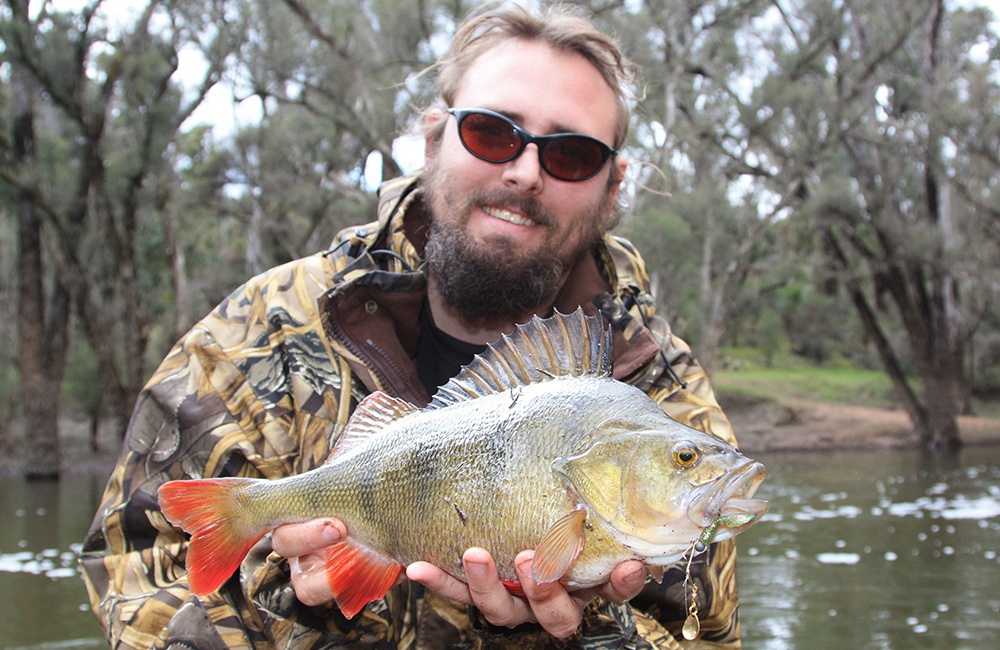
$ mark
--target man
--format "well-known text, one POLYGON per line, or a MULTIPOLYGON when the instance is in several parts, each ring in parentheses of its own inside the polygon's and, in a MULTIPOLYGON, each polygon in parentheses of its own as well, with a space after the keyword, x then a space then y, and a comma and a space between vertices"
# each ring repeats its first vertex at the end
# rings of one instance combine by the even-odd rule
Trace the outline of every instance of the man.
POLYGON ((525 598, 513 596, 502 586, 490 554, 473 548, 464 555, 467 584, 424 562, 412 564, 400 584, 349 622, 336 610, 323 573, 320 549, 351 533, 335 518, 283 526, 255 547, 237 574, 216 593, 198 600, 188 592, 184 562, 187 539, 164 519, 155 500, 157 488, 168 480, 206 476, 282 477, 320 466, 361 398, 377 389, 421 405, 483 346, 536 314, 601 311, 615 330, 615 376, 642 387, 673 417, 733 442, 732 432, 700 368, 654 310, 643 262, 628 243, 605 234, 617 221, 616 203, 626 164, 614 149, 622 145, 628 126, 627 88, 632 69, 615 44, 582 18, 556 9, 535 17, 519 8, 491 8, 470 17, 458 31, 437 79, 443 105, 425 112, 426 162, 424 173, 382 186, 377 223, 343 231, 329 251, 265 272, 234 293, 180 341, 152 378, 138 401, 119 462, 85 544, 82 563, 93 606, 115 647, 544 647, 561 643, 581 647, 676 647, 694 584, 697 588, 703 647, 738 647, 733 543, 715 544, 691 566, 691 585, 679 569, 643 590, 646 572, 640 562, 623 562, 603 587, 568 594, 557 582, 538 586, 530 579, 531 550, 516 559, 525 598))

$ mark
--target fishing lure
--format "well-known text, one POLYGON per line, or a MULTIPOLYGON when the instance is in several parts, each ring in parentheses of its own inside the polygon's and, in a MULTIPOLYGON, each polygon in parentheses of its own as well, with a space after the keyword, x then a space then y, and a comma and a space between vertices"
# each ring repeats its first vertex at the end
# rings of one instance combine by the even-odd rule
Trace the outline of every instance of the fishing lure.
POLYGON ((705 528, 694 546, 695 553, 700 553, 706 550, 707 546, 712 542, 720 526, 724 526, 728 528, 737 528, 743 526, 753 520, 756 516, 755 514, 745 513, 717 517, 709 526, 705 528))
POLYGON ((686 640, 693 641, 700 635, 700 621, 698 616, 697 595, 698 591, 697 584, 691 580, 690 570, 691 562, 696 554, 704 552, 714 539, 720 526, 735 528, 743 526, 753 520, 757 515, 748 513, 742 513, 717 517, 711 524, 704 529, 698 539, 692 546, 693 551, 688 558, 685 581, 691 585, 691 600, 688 610, 688 615, 682 628, 682 634, 686 640))

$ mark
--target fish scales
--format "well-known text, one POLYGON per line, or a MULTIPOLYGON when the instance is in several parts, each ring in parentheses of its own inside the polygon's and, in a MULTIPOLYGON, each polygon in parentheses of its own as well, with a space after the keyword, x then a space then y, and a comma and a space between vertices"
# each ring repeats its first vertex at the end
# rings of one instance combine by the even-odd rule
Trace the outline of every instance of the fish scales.
POLYGON ((578 313, 534 320, 492 346, 437 393, 423 410, 379 392, 361 402, 324 467, 280 480, 214 479, 169 482, 160 488, 160 504, 167 518, 193 535, 188 560, 192 592, 211 593, 233 572, 251 545, 277 524, 334 516, 346 523, 349 538, 327 551, 327 578, 344 614, 350 617, 390 587, 402 566, 424 559, 464 579, 461 558, 467 548, 480 545, 491 553, 505 582, 517 582, 512 560, 520 550, 535 548, 534 578, 541 582, 559 579, 572 588, 600 584, 619 561, 635 558, 660 566, 676 561, 710 529, 709 541, 729 538, 758 521, 768 504, 750 498, 765 475, 764 468, 724 442, 672 420, 641 390, 611 378, 611 338, 601 320, 578 313))
POLYGON ((593 405, 595 393, 619 387, 611 380, 579 379, 580 385, 567 389, 554 382, 526 386, 516 402, 503 395, 489 396, 459 405, 440 417, 417 413, 402 419, 342 462, 335 459, 307 479, 303 475, 272 483, 271 490, 288 491, 285 500, 295 502, 298 494, 322 495, 312 507, 295 513, 301 520, 336 514, 350 523, 350 535, 406 564, 423 558, 462 576, 461 555, 473 543, 493 549, 506 579, 514 579, 513 557, 518 551, 535 546, 555 519, 576 507, 562 479, 550 470, 553 459, 573 454, 571 430, 592 428, 588 421, 605 419, 606 414, 591 408, 572 408, 572 404, 593 405), (557 398, 561 402, 558 412, 552 406, 557 398), (540 477, 544 480, 527 480, 523 477, 540 477))

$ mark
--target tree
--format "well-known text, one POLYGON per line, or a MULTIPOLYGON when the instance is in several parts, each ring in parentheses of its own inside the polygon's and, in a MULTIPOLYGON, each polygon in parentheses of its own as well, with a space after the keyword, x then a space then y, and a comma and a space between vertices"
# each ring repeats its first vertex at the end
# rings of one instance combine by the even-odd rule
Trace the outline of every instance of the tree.
MULTIPOLYGON (((758 262, 781 251, 769 249, 764 235, 777 219, 809 220, 819 235, 828 278, 835 277, 850 299, 925 447, 944 449, 959 445, 956 416, 968 399, 966 354, 976 325, 989 307, 989 287, 996 284, 997 200, 993 186, 999 164, 996 61, 972 51, 996 52, 997 41, 987 10, 949 10, 942 0, 890 4, 873 0, 769 2, 711 0, 680 2, 646 1, 637 11, 633 3, 621 15, 639 17, 639 23, 617 22, 650 81, 637 128, 640 160, 666 173, 673 195, 667 208, 649 206, 664 200, 647 194, 636 202, 641 230, 653 225, 642 215, 699 206, 684 217, 700 242, 699 353, 710 361, 725 324, 734 326, 733 310, 748 278, 767 271, 758 262), (913 366, 917 382, 905 371, 913 366), (757 211, 737 208, 757 204, 757 211)), ((650 175, 640 171, 640 186, 650 175)), ((827 279, 820 294, 828 295, 827 279)))
MULTIPOLYGON (((955 414, 968 397, 969 347, 978 327, 996 332, 1000 196, 995 190, 1000 134, 995 37, 986 11, 951 10, 941 1, 906 2, 791 0, 590 1, 597 23, 617 36, 645 71, 627 149, 634 206, 622 228, 640 242, 681 334, 692 339, 705 366, 714 367, 717 346, 743 338, 780 343, 753 328, 796 328, 793 348, 823 355, 859 337, 829 337, 841 314, 816 313, 850 299, 927 446, 956 445, 955 414), (797 313, 767 314, 775 305, 792 304, 797 313)), ((404 167, 396 139, 433 95, 428 79, 418 74, 439 58, 447 34, 476 2, 348 0, 147 0, 118 27, 110 25, 100 0, 74 14, 54 12, 51 4, 6 0, 0 12, 3 41, 0 98, 6 110, 0 181, 5 212, 20 227, 20 377, 26 421, 34 441, 56 441, 57 390, 73 332, 80 332, 100 372, 112 412, 124 418, 144 380, 146 364, 248 274, 325 247, 337 229, 370 218, 374 196, 365 171, 393 177, 404 167), (260 116, 221 136, 188 118, 219 82, 260 116), (179 80, 179 58, 194 51, 204 64, 198 79, 179 80)), ((988 344, 978 352, 986 360, 996 353, 988 344)))
POLYGON ((989 233, 953 195, 956 184, 978 198, 997 173, 996 157, 975 155, 985 149, 996 151, 996 79, 970 58, 969 49, 978 42, 997 43, 985 10, 949 12, 942 0, 890 4, 857 0, 832 6, 824 2, 806 2, 792 15, 774 1, 786 37, 769 39, 773 67, 758 96, 756 115, 765 115, 749 123, 762 154, 780 162, 778 166, 807 170, 795 180, 780 172, 768 179, 775 188, 794 184, 798 207, 816 219, 831 272, 845 288, 925 448, 950 449, 961 444, 956 418, 967 398, 966 353, 975 317, 961 297, 982 290, 973 286, 969 251, 981 256, 989 233), (961 127, 982 116, 990 142, 979 142, 961 127), (971 177, 962 177, 955 162, 979 157, 979 166, 971 177), (891 345, 893 327, 898 321, 908 344, 903 352, 891 345), (904 370, 906 353, 913 362, 922 387, 919 391, 904 370))
MULTIPOLYGON (((64 283, 58 278, 52 282, 50 291, 46 293, 43 255, 42 220, 35 202, 42 182, 38 176, 31 176, 13 187, 13 202, 17 216, 18 300, 18 367, 20 379, 20 400, 24 415, 25 429, 34 435, 33 443, 29 447, 26 471, 29 478, 46 478, 58 476, 59 465, 57 416, 60 392, 59 387, 65 367, 68 325, 69 297, 64 283)), ((35 117, 38 87, 28 66, 15 60, 11 65, 11 139, 7 153, 12 164, 18 167, 34 167, 36 154, 35 117)), ((31 32, 27 0, 10 0, 11 17, 5 31, 17 39, 31 32)))
POLYGON ((629 149, 639 188, 662 186, 657 177, 664 175, 669 198, 658 192, 638 191, 634 219, 639 230, 655 230, 644 215, 665 211, 677 213, 689 226, 694 239, 685 256, 661 264, 698 270, 697 277, 686 278, 670 269, 661 285, 675 310, 680 307, 692 324, 687 335, 697 346, 699 360, 710 374, 715 367, 717 350, 735 320, 733 309, 748 279, 768 255, 761 242, 765 231, 787 206, 786 201, 761 202, 760 188, 745 179, 765 174, 748 143, 741 120, 745 100, 741 89, 753 78, 755 61, 745 53, 747 27, 768 5, 758 0, 709 0, 686 2, 647 0, 640 5, 598 14, 601 20, 615 20, 612 28, 644 71, 635 127, 637 146, 629 149), (695 300, 677 301, 679 288, 696 287, 695 300))
POLYGON ((454 24, 454 12, 463 12, 460 3, 397 3, 378 0, 319 2, 245 0, 242 4, 240 32, 244 35, 233 71, 234 91, 239 100, 260 107, 260 121, 242 127, 233 139, 232 187, 237 190, 236 211, 246 223, 246 272, 253 274, 273 265, 326 247, 340 228, 371 218, 375 198, 364 176, 367 160, 378 164, 383 180, 399 175, 403 167, 396 159, 395 141, 413 117, 414 108, 429 99, 429 82, 418 75, 436 59, 428 44, 436 31, 454 24))
MULTIPOLYGON (((156 293, 146 290, 157 282, 146 257, 164 255, 149 245, 161 230, 152 187, 158 170, 171 163, 169 149, 181 125, 217 81, 231 44, 224 3, 150 2, 136 14, 134 22, 113 32, 98 0, 75 14, 53 12, 47 2, 31 17, 24 2, 9 0, 10 19, 4 25, 5 54, 13 69, 23 71, 27 86, 13 94, 30 98, 46 122, 44 137, 34 139, 34 149, 19 155, 16 145, 9 150, 3 178, 25 199, 25 222, 35 219, 40 228, 24 229, 39 238, 32 245, 52 251, 53 269, 44 276, 28 252, 21 258, 22 295, 31 300, 40 284, 54 287, 51 295, 62 297, 65 308, 47 314, 45 320, 66 327, 70 304, 96 357, 114 413, 125 419, 145 379, 145 356, 156 293), (174 80, 181 48, 199 49, 206 64, 204 76, 183 92, 174 80)), ((53 400, 59 382, 44 389, 31 384, 34 366, 54 366, 61 373, 66 347, 62 339, 45 338, 38 306, 27 306, 18 332, 30 342, 21 356, 23 390, 35 399, 53 400), (43 338, 38 346, 30 345, 31 336, 43 338)), ((55 438, 54 427, 42 432, 27 422, 34 443, 55 438)), ((51 404, 38 407, 57 413, 51 404)))

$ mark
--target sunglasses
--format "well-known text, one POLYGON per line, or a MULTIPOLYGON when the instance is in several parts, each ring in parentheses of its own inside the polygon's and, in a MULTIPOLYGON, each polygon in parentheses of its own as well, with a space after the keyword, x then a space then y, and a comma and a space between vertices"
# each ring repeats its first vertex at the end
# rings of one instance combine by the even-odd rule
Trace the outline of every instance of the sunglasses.
POLYGON ((500 164, 514 160, 522 153, 528 144, 535 143, 538 149, 540 167, 555 179, 570 182, 579 182, 589 179, 599 172, 610 157, 615 156, 618 152, 597 139, 578 133, 563 133, 541 136, 530 133, 503 115, 484 109, 447 109, 457 120, 459 138, 466 150, 475 157, 491 163, 500 164))

